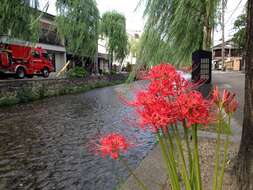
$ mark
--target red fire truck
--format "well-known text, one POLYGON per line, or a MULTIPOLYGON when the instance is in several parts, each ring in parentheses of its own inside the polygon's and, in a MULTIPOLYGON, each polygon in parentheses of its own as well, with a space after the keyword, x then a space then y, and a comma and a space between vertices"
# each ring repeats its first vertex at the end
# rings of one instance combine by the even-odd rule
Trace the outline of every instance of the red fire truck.
POLYGON ((41 76, 45 77, 45 78, 49 76, 49 73, 53 71, 53 67, 52 62, 47 52, 43 49, 39 47, 33 47, 32 45, 22 44, 23 43, 4 42, 0 41, 0 73, 9 74, 14 74, 18 78, 23 78, 26 76, 30 78, 31 78, 35 75, 41 76))

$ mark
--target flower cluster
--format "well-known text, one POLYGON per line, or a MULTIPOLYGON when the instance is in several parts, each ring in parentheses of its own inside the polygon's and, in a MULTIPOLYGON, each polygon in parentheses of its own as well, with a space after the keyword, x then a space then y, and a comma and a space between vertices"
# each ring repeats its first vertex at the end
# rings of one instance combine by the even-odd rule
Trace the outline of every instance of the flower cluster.
POLYGON ((160 129, 167 132, 167 128, 172 125, 176 125, 178 121, 187 121, 187 126, 189 127, 194 124, 207 125, 210 120, 210 115, 211 102, 204 99, 200 92, 192 90, 192 86, 194 85, 184 79, 176 70, 172 65, 168 64, 161 64, 156 66, 151 69, 147 78, 148 78, 150 82, 146 91, 141 91, 137 93, 135 101, 130 103, 129 105, 134 106, 136 110, 140 117, 140 126, 147 126, 156 132, 160 129))
POLYGON ((173 124, 177 121, 178 115, 178 107, 175 101, 170 100, 161 96, 158 96, 153 94, 148 91, 142 91, 137 94, 137 95, 134 105, 138 114, 140 117, 140 126, 143 128, 147 127, 146 126, 150 127, 153 132, 157 132, 160 129, 164 129, 168 127, 166 126, 173 124))
POLYGON ((212 96, 213 100, 214 103, 220 108, 224 108, 224 109, 227 114, 231 114, 235 112, 238 106, 238 101, 236 99, 235 93, 232 93, 225 89, 223 91, 222 98, 219 93, 219 88, 216 86, 215 85, 212 96))
POLYGON ((181 120, 184 119, 187 121, 187 127, 189 127, 194 124, 200 124, 205 126, 209 124, 209 123, 212 119, 210 111, 211 106, 212 106, 210 101, 204 99, 201 93, 197 91, 191 91, 191 92, 183 94, 180 95, 177 99, 178 103, 180 106, 181 120))
POLYGON ((100 139, 100 144, 99 142, 98 148, 101 153, 102 157, 109 156, 113 159, 118 159, 120 154, 120 153, 124 153, 128 150, 129 146, 129 144, 124 136, 118 133, 111 133, 105 136, 100 139))
POLYGON ((162 64, 155 66, 151 69, 147 78, 147 79, 151 80, 149 85, 148 90, 149 93, 163 97, 167 97, 170 96, 175 97, 189 88, 189 84, 176 70, 172 65, 168 64, 162 64))

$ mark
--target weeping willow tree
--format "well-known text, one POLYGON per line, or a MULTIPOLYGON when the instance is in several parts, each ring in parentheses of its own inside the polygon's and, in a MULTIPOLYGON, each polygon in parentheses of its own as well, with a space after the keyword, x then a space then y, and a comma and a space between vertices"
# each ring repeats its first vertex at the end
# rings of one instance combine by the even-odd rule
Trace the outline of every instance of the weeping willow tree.
POLYGON ((58 15, 56 19, 57 27, 60 36, 64 38, 66 42, 66 46, 68 51, 76 55, 93 58, 97 50, 98 30, 99 12, 96 5, 96 0, 57 0, 56 4, 58 15))
POLYGON ((168 61, 178 65, 189 64, 191 61, 191 55, 193 51, 200 49, 208 50, 211 48, 212 40, 212 30, 216 22, 220 0, 166 0, 168 1, 160 0, 141 0, 145 7, 144 14, 147 20, 142 41, 142 46, 140 56, 141 63, 149 65, 149 66, 160 63, 162 61, 168 61))
POLYGON ((114 11, 110 12, 107 12, 102 15, 100 27, 100 31, 103 37, 104 36, 107 40, 107 47, 110 58, 110 69, 112 69, 112 64, 113 60, 117 61, 122 62, 128 53, 128 39, 126 29, 126 20, 124 16, 114 11))
POLYGON ((38 19, 39 15, 37 11, 36 11, 39 6, 38 0, 0 0, 0 34, 3 35, 8 35, 11 37, 19 38, 19 39, 35 41, 38 40, 39 34, 39 21, 38 19))

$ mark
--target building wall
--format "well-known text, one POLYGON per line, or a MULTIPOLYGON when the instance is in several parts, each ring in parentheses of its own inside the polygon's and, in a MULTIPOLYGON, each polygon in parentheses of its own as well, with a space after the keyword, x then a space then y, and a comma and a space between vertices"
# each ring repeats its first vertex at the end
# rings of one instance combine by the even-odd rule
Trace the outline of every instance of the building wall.
POLYGON ((56 73, 60 71, 64 66, 66 62, 66 55, 65 53, 57 52, 55 54, 55 69, 56 69, 55 71, 56 73))
POLYGON ((226 69, 236 71, 240 71, 241 69, 241 58, 239 57, 235 58, 230 58, 229 60, 225 61, 225 65, 226 69))
POLYGON ((108 61, 107 61, 104 59, 99 59, 99 69, 103 71, 101 72, 109 72, 109 68, 108 61))
POLYGON ((52 15, 42 15, 44 16, 40 19, 41 25, 41 31, 42 33, 40 37, 39 43, 37 43, 37 46, 39 46, 48 51, 48 53, 54 58, 55 72, 50 75, 54 77, 64 66, 66 62, 66 49, 64 45, 64 40, 59 37, 57 33, 56 25, 54 19, 56 18, 52 15))

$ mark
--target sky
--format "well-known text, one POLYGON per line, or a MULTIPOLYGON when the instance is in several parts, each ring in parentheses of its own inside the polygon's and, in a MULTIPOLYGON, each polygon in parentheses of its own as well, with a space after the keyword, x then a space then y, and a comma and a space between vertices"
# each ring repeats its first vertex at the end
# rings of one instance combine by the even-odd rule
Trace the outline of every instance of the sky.
MULTIPOLYGON (((233 28, 234 21, 235 21, 238 16, 242 13, 245 7, 247 0, 228 0, 227 5, 225 12, 225 40, 231 39, 235 31, 233 28)), ((221 43, 222 32, 221 31, 221 27, 217 27, 215 30, 214 37, 214 45, 221 43)))
MULTIPOLYGON (((122 13, 126 18, 127 29, 129 32, 138 31, 143 31, 144 25, 144 20, 142 16, 143 11, 143 7, 140 7, 136 10, 137 5, 139 1, 140 0, 97 0, 97 5, 101 15, 105 12, 108 11, 115 10, 118 12, 122 13)), ((237 16, 241 14, 243 10, 247 0, 228 0, 227 3, 227 7, 225 11, 225 38, 226 40, 231 38, 233 33, 235 32, 233 29, 233 24, 237 16)), ((52 14, 56 14, 55 7, 55 2, 56 0, 38 0, 40 1, 40 5, 42 6, 48 1, 49 1, 49 7, 48 12, 52 14)), ((214 39, 214 44, 220 43, 221 35, 221 31, 220 27, 215 28, 214 39)))

